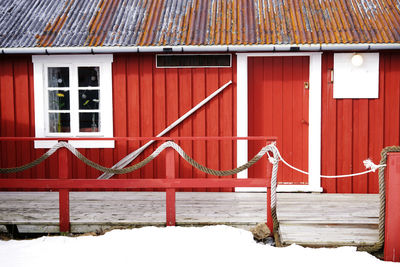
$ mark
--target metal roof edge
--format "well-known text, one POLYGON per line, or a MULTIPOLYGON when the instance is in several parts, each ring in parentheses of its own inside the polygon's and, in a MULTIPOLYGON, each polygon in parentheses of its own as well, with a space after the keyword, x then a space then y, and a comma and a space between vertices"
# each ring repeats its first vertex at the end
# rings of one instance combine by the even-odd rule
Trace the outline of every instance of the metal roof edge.
POLYGON ((324 51, 368 51, 387 50, 391 50, 400 49, 400 43, 361 43, 359 44, 321 44, 321 50, 324 51))
POLYGON ((389 50, 400 50, 400 43, 392 43, 382 44, 384 43, 368 44, 301 44, 297 45, 293 44, 263 45, 220 45, 176 46, 142 46, 122 47, 118 46, 114 47, 50 47, 4 48, 0 48, 1 54, 73 54, 71 53, 82 54, 111 53, 126 53, 151 52, 156 53, 175 52, 259 52, 263 51, 268 52, 282 52, 287 51, 291 52, 306 51, 312 52, 313 51, 366 51, 389 50))

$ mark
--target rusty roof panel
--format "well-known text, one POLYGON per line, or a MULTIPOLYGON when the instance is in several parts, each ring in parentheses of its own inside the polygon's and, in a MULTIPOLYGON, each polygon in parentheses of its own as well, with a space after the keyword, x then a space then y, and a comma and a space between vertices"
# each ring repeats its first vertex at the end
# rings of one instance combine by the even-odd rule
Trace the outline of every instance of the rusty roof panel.
POLYGON ((88 46, 162 46, 185 45, 231 45, 254 44, 321 44, 376 43, 400 43, 400 0, 189 0, 19 0, 0 0, 0 47, 65 47, 88 46))

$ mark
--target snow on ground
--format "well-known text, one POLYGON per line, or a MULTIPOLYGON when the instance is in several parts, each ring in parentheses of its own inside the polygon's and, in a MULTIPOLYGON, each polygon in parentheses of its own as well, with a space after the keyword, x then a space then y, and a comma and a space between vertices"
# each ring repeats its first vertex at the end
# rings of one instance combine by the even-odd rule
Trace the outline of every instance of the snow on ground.
POLYGON ((72 267, 81 266, 111 267, 128 266, 183 266, 187 267, 198 266, 206 267, 211 266, 239 266, 243 267, 254 266, 337 266, 380 266, 394 264, 400 266, 399 264, 380 261, 366 252, 357 252, 355 248, 345 247, 334 249, 317 249, 305 248, 295 245, 284 248, 278 248, 267 245, 258 244, 254 241, 250 232, 226 226, 209 226, 205 227, 171 227, 165 228, 149 227, 127 230, 114 230, 101 236, 58 237, 42 237, 34 240, 10 241, 0 241, 0 266, 4 267, 23 266, 57 267, 64 266, 72 267))

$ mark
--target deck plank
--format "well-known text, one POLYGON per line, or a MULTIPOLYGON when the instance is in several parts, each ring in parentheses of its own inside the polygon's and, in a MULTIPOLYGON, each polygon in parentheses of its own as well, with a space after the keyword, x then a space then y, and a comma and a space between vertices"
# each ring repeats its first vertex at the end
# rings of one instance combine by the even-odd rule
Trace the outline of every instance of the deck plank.
MULTIPOLYGON (((95 231, 99 229, 107 229, 113 227, 133 227, 147 225, 161 226, 165 224, 165 192, 70 192, 70 208, 71 232, 80 232, 95 231)), ((266 221, 266 193, 261 193, 177 192, 176 197, 176 213, 177 225, 195 225, 222 224, 235 225, 244 228, 266 221)), ((58 232, 58 193, 54 192, 0 192, 0 224, 16 224, 21 232, 58 232)))
POLYGON ((344 245, 372 245, 378 241, 379 196, 375 194, 321 194, 299 193, 283 193, 277 195, 277 214, 280 225, 280 233, 282 244, 291 244, 295 243, 305 245, 333 246, 344 245))
POLYGON ((378 230, 377 226, 346 224, 333 225, 323 224, 290 224, 280 223, 281 239, 285 244, 292 244, 294 243, 302 245, 336 246, 341 245, 358 245, 356 244, 373 245, 378 241, 378 230))

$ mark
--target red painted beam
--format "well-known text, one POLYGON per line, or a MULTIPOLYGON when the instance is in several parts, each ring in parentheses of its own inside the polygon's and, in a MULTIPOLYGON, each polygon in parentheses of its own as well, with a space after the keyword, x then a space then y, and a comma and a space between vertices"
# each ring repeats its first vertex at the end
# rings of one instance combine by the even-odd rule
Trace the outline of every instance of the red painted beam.
POLYGON ((387 261, 400 262, 400 211, 399 213, 400 207, 400 153, 388 153, 387 161, 386 186, 386 198, 385 231, 384 256, 384 260, 387 261))
MULTIPOLYGON (((175 188, 167 188, 166 191, 166 225, 169 226, 175 226, 176 222, 175 193, 175 188)), ((166 179, 169 183, 169 181, 173 182, 175 179, 175 160, 174 151, 171 147, 166 150, 166 156, 165 160, 166 164, 165 166, 166 170, 166 179)))
MULTIPOLYGON (((70 224, 69 201, 69 189, 64 188, 59 190, 59 210, 60 232, 70 232, 70 224)), ((58 162, 59 170, 58 174, 60 179, 64 180, 68 179, 69 175, 69 171, 68 156, 69 151, 65 148, 58 149, 58 162)))
POLYGON ((83 189, 88 188, 96 190, 97 189, 124 189, 155 188, 159 189, 174 188, 220 188, 225 187, 229 188, 236 187, 267 187, 267 179, 263 178, 236 179, 234 178, 203 178, 199 179, 187 178, 179 178, 173 180, 165 179, 157 179, 147 178, 145 179, 112 179, 108 180, 86 179, 14 179, 0 179, 0 190, 9 189, 46 189, 50 190, 69 189, 83 189))
POLYGON ((173 140, 181 141, 185 140, 202 141, 209 140, 207 141, 214 140, 247 140, 270 141, 276 141, 277 137, 255 136, 247 137, 225 136, 214 136, 196 137, 189 136, 185 137, 116 137, 104 138, 86 137, 82 137, 62 138, 62 139, 55 137, 47 137, 43 138, 31 137, 0 137, 0 141, 22 141, 45 140, 60 140, 64 141, 75 140, 97 140, 95 141, 104 140, 127 141, 147 141, 151 140, 166 141, 175 141, 173 140))

